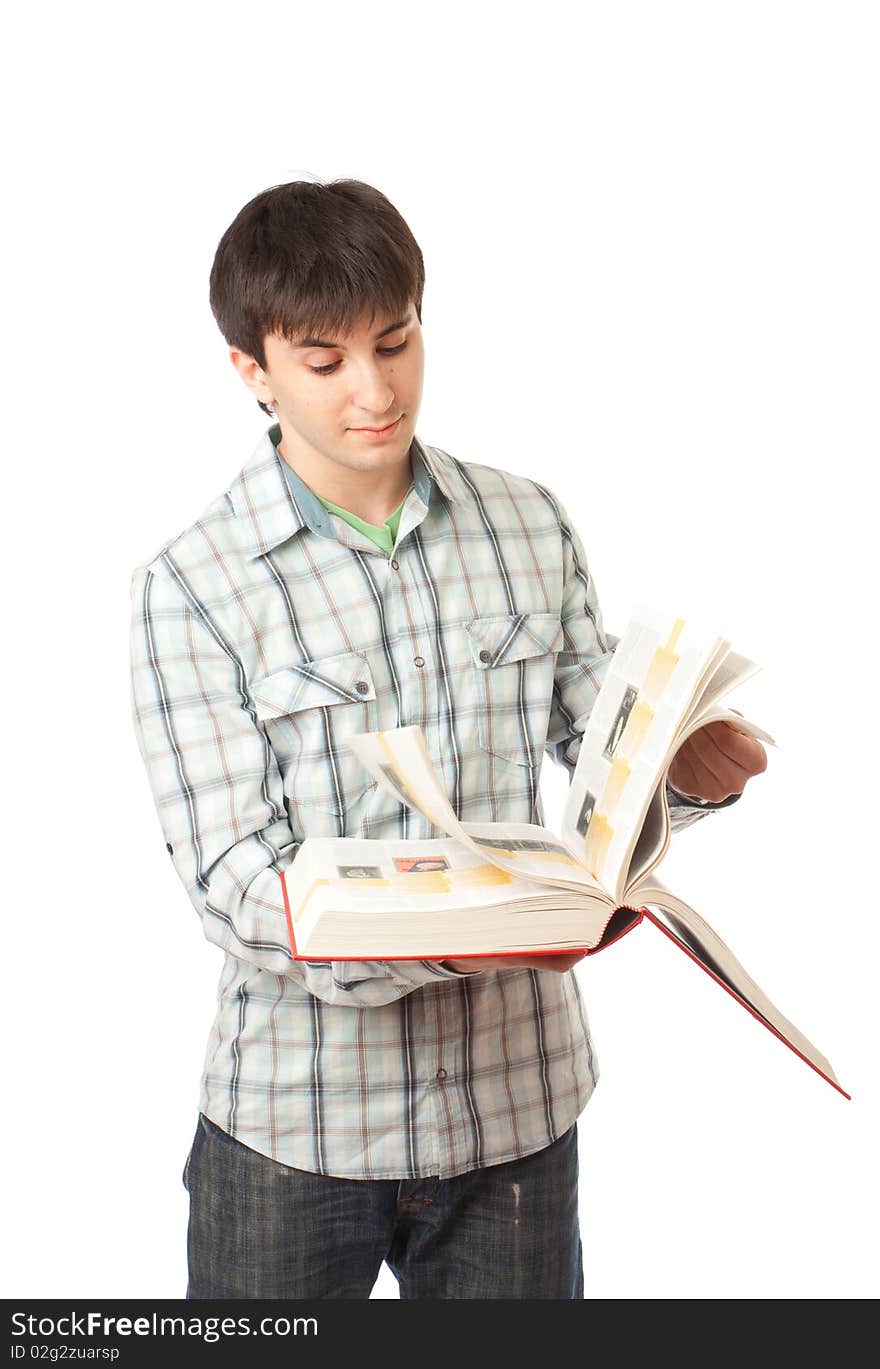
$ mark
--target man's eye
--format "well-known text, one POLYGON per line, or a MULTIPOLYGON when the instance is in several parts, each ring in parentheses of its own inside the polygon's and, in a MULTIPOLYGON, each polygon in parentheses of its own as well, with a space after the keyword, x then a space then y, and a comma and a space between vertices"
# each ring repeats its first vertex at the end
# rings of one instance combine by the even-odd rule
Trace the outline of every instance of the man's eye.
MULTIPOLYGON (((310 366, 309 368, 313 373, 321 375, 328 375, 333 373, 341 363, 339 361, 319 367, 310 366)), ((377 349, 382 355, 394 355, 403 351, 407 345, 407 340, 394 347, 377 349)))

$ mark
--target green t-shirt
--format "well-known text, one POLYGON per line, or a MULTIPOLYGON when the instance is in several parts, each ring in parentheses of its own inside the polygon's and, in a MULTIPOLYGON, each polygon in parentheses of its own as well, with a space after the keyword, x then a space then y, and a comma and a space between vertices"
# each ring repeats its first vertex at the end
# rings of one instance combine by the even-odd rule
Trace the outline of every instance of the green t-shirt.
POLYGON ((393 549, 397 534, 401 514, 412 485, 397 508, 382 526, 370 524, 349 511, 316 494, 315 495, 326 508, 338 515, 372 541, 385 552, 390 554, 393 549))

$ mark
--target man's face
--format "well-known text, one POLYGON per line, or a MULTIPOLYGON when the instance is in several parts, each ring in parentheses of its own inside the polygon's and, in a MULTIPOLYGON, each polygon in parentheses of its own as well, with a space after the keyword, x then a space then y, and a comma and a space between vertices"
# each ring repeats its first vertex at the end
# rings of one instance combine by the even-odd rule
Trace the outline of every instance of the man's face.
POLYGON ((421 402, 424 367, 423 339, 415 307, 412 303, 397 318, 363 317, 350 333, 308 337, 289 341, 277 336, 265 337, 266 368, 235 348, 229 353, 242 378, 259 400, 273 404, 282 433, 281 454, 299 469, 332 484, 351 479, 354 472, 386 473, 406 462, 421 402), (397 421, 390 434, 373 437, 359 429, 380 430, 397 421))

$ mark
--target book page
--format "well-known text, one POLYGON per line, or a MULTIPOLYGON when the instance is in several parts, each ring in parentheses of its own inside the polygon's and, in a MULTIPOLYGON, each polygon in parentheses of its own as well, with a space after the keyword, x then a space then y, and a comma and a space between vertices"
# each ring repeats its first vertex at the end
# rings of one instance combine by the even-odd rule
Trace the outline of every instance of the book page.
POLYGON ((633 892, 639 902, 653 905, 668 924, 675 936, 700 962, 713 975, 800 1054, 832 1082, 838 1084, 829 1062, 805 1036, 780 1012, 715 931, 693 908, 673 894, 657 878, 653 877, 633 892))
POLYGON ((671 824, 665 789, 665 775, 663 781, 658 785, 650 799, 642 824, 625 873, 625 882, 628 900, 634 885, 660 862, 668 847, 671 836, 671 824))
POLYGON ((430 756, 423 730, 415 724, 401 728, 354 735, 350 740, 352 749, 376 780, 398 799, 418 811, 429 821, 507 873, 523 879, 535 879, 558 887, 608 895, 601 884, 576 858, 554 832, 539 825, 518 823, 462 823, 455 815, 430 756))
POLYGON ((308 838, 285 878, 288 904, 297 952, 305 958, 451 958, 462 952, 491 954, 539 949, 591 948, 600 942, 615 910, 604 895, 591 899, 555 891, 504 872, 453 838, 308 838))
POLYGON ((713 705, 722 697, 760 672, 761 667, 754 662, 736 652, 730 650, 718 664, 698 697, 697 706, 707 708, 713 705))
POLYGON ((580 855, 586 868, 619 902, 624 897, 627 873, 646 813, 683 720, 729 651, 730 643, 685 620, 641 605, 636 609, 616 650, 586 726, 562 819, 562 837, 569 848, 580 855))
POLYGON ((477 848, 500 868, 519 877, 533 879, 556 887, 602 894, 603 898, 610 899, 610 893, 566 845, 554 833, 538 825, 522 823, 482 823, 466 822, 461 825, 477 848))
POLYGON ((403 727, 355 734, 349 739, 351 749, 378 784, 395 798, 424 816, 429 823, 473 848, 448 799, 429 753, 424 733, 417 724, 403 727))
POLYGON ((720 707, 709 707, 705 709, 696 707, 682 724, 681 731, 676 735, 675 744, 669 759, 670 764, 681 745, 691 734, 707 724, 716 721, 725 721, 743 734, 776 747, 777 743, 771 735, 736 711, 720 707))

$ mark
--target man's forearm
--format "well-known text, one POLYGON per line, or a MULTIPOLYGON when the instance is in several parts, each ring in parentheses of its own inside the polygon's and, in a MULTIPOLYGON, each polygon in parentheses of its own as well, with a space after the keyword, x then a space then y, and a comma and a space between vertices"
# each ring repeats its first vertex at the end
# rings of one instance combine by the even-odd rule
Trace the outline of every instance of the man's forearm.
POLYGON ((563 973, 570 969, 583 958, 585 952, 577 951, 562 954, 548 955, 511 955, 488 957, 476 957, 458 960, 446 960, 439 963, 444 967, 456 973, 465 975, 494 970, 517 969, 528 968, 563 973))

